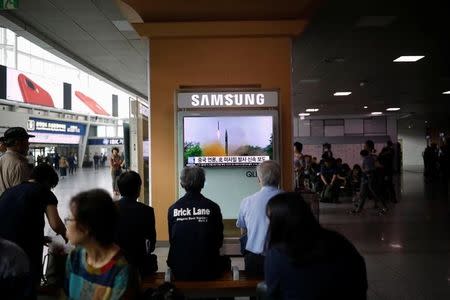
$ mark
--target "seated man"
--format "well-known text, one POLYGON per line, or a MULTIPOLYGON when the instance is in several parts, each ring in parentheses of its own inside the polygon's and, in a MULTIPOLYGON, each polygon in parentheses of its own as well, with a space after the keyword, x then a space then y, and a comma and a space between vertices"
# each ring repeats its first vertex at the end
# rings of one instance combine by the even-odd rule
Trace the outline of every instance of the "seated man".
POLYGON ((155 217, 153 208, 137 201, 141 189, 142 181, 138 173, 130 171, 120 175, 117 184, 122 197, 118 202, 119 218, 116 241, 119 246, 123 250, 128 262, 138 268, 142 276, 148 275, 157 271, 157 262, 156 255, 150 254, 155 248, 156 239, 155 222, 155 217))
POLYGON ((281 172, 279 164, 274 161, 265 161, 257 167, 257 175, 261 190, 247 197, 241 203, 236 226, 241 229, 242 236, 247 235, 247 240, 245 246, 244 260, 245 262, 245 269, 250 276, 263 277, 264 273, 264 249, 269 222, 267 217, 266 206, 269 200, 274 196, 282 192, 278 187, 280 182, 281 172))
POLYGON ((180 184, 186 190, 186 194, 170 207, 168 211, 169 238, 170 246, 167 263, 171 270, 176 280, 207 280, 219 277, 226 271, 230 271, 231 267, 229 258, 220 256, 219 251, 223 243, 223 229, 222 216, 220 208, 216 203, 204 197, 201 192, 205 182, 205 174, 203 169, 198 167, 185 167, 182 171, 180 178, 180 184))

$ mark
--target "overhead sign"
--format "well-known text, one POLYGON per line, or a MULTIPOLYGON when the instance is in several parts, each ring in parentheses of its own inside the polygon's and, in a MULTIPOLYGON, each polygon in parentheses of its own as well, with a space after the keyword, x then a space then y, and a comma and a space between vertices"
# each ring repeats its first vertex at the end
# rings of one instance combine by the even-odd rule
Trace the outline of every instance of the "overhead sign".
POLYGON ((55 133, 73 135, 85 135, 86 129, 86 125, 82 124, 69 122, 50 120, 30 117, 28 121, 28 131, 36 132, 49 133, 55 133))
POLYGON ((203 109, 232 108, 251 108, 278 107, 278 92, 274 91, 250 91, 246 92, 238 91, 229 91, 225 92, 179 92, 177 95, 178 108, 203 109))
POLYGON ((89 139, 88 141, 88 145, 123 145, 124 143, 124 139, 122 138, 96 138, 92 139, 89 139))
POLYGON ((0 10, 9 10, 16 9, 18 8, 18 4, 19 0, 0 0, 0 10))
POLYGON ((31 143, 50 144, 71 144, 75 145, 80 143, 81 136, 75 135, 59 134, 51 133, 47 133, 33 132, 34 137, 29 139, 30 144, 31 143))

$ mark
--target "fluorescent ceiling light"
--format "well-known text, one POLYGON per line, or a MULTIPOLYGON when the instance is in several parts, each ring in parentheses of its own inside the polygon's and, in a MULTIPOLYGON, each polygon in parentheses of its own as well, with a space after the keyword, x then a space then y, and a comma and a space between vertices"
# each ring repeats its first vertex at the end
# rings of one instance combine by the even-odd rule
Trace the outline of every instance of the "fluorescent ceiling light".
POLYGON ((380 112, 372 112, 371 115, 381 115, 384 113, 380 112))
POLYGON ((399 57, 392 62, 416 62, 421 59, 425 57, 423 56, 401 56, 399 57))
POLYGON ((368 107, 369 106, 364 106, 364 109, 367 109, 368 107))
POLYGON ((310 113, 299 113, 300 118, 301 117, 310 116, 310 113))
POLYGON ((347 92, 336 92, 335 91, 334 96, 347 96, 353 93, 351 92, 345 91, 347 92))
POLYGON ((397 107, 390 107, 392 108, 388 108, 385 110, 390 111, 398 111, 401 109, 397 107))
POLYGON ((450 95, 450 90, 448 91, 443 92, 444 95, 450 95))
POLYGON ((306 112, 317 112, 320 110, 317 108, 310 108, 306 109, 306 112))

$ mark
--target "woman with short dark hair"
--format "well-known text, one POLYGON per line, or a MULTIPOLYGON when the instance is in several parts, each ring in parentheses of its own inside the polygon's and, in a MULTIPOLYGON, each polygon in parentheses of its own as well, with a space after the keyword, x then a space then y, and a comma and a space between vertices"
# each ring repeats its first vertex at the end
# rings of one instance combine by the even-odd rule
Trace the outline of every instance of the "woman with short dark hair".
POLYGON ((270 222, 268 233, 268 248, 265 263, 265 279, 270 296, 276 299, 366 299, 367 285, 367 279, 364 259, 347 239, 335 232, 322 228, 313 215, 309 207, 298 193, 282 193, 273 197, 268 203, 267 212, 270 222))
POLYGON ((70 202, 71 217, 67 218, 67 234, 71 243, 78 247, 70 253, 67 261, 65 291, 69 299, 131 299, 137 290, 137 282, 135 274, 118 246, 114 243, 118 214, 112 199, 106 191, 99 189, 95 189, 80 193, 72 198, 70 202))
POLYGON ((117 181, 119 177, 122 173, 122 168, 124 164, 124 161, 120 155, 119 149, 117 147, 113 147, 111 151, 110 163, 111 173, 113 191, 114 195, 119 195, 119 189, 117 183, 117 181))
POLYGON ((65 239, 66 229, 59 216, 57 208, 58 200, 51 190, 58 184, 58 175, 52 167, 46 164, 42 164, 35 167, 32 172, 28 181, 13 187, 5 191, 0 198, 0 237, 12 241, 21 247, 29 257, 31 274, 33 282, 35 288, 39 286, 42 272, 42 257, 44 242, 44 230, 45 224, 44 215, 46 215, 49 225, 54 231, 65 239))

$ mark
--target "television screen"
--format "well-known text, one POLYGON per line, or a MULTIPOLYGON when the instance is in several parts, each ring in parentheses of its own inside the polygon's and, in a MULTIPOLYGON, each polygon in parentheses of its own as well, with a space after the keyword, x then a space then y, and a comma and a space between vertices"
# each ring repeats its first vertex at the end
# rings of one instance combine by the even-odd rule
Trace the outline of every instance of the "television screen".
POLYGON ((206 167, 233 166, 255 166, 265 160, 273 159, 273 116, 206 116, 204 117, 184 117, 184 164, 195 165, 206 167))

